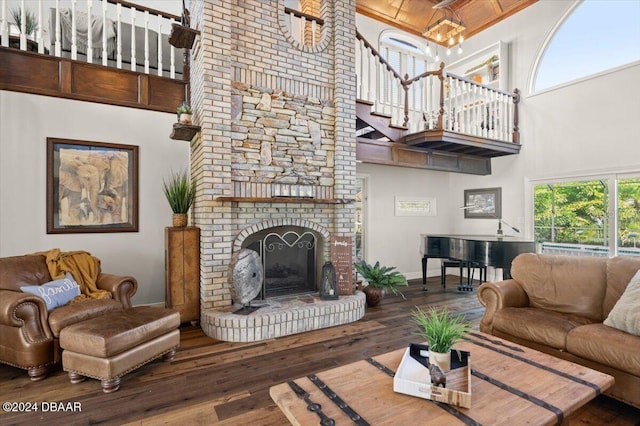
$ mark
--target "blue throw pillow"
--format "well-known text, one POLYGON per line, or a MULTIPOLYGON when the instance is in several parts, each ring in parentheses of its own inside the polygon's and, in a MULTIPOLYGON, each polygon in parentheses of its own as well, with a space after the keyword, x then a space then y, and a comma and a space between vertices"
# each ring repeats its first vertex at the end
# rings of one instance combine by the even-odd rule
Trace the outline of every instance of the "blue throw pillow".
POLYGON ((39 285, 21 287, 21 291, 33 294, 41 298, 45 301, 48 312, 58 307, 66 304, 76 297, 80 295, 80 287, 69 272, 63 279, 55 280, 45 284, 39 285))

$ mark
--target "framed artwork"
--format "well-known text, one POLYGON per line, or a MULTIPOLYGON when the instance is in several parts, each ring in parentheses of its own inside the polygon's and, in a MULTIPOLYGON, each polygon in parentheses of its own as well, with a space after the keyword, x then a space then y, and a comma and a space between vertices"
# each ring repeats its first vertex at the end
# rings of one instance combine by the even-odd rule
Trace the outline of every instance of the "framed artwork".
POLYGON ((395 196, 395 216, 436 216, 436 199, 432 197, 407 197, 395 196))
POLYGON ((138 146, 53 138, 47 138, 47 192, 47 234, 65 233, 138 232, 138 146))
POLYGON ((464 218, 494 218, 501 219, 501 188, 486 188, 482 189, 472 189, 464 190, 464 218))

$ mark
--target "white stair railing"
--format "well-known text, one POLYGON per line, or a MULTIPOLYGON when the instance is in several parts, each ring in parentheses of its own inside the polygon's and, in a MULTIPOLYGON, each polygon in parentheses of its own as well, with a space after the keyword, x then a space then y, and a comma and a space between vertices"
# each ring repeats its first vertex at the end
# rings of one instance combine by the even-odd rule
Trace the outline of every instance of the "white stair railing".
MULTIPOLYGON (((357 31, 356 52, 357 98, 374 104, 371 111, 392 116, 389 124, 404 127, 411 133, 423 130, 443 130, 507 142, 519 143, 517 115, 518 91, 510 93, 489 87, 468 79, 447 73, 442 62, 438 70, 428 71, 410 79, 406 72, 403 77, 384 59, 389 56, 389 49, 383 46, 380 53, 357 31)), ((411 69, 416 69, 415 63, 416 57, 406 58, 400 57, 399 63, 404 64, 413 60, 411 69)), ((424 70, 429 64, 425 61, 424 70)))
POLYGON ((122 0, 0 0, 0 46, 16 48, 25 51, 30 51, 110 66, 120 69, 126 68, 138 72, 151 73, 172 78, 182 78, 182 51, 174 48, 168 44, 172 24, 181 22, 181 17, 136 5, 122 0), (123 9, 129 9, 129 13, 124 13, 123 9))

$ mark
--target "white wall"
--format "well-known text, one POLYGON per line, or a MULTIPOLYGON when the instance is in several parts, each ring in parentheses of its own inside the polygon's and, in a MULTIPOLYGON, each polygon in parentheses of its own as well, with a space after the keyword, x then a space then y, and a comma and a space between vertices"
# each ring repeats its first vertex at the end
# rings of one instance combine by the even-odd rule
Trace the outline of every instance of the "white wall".
MULTIPOLYGON (((520 106, 520 132, 522 147, 521 154, 492 159, 492 176, 478 176, 450 173, 448 181, 449 205, 438 202, 438 216, 445 215, 448 221, 439 222, 435 232, 459 234, 494 234, 497 228, 497 221, 488 219, 464 219, 464 212, 456 207, 463 205, 463 189, 494 187, 502 187, 503 219, 521 230, 524 237, 532 237, 532 212, 525 207, 532 204, 525 197, 529 187, 528 180, 543 177, 578 175, 606 170, 640 171, 640 146, 638 142, 636 121, 640 113, 640 65, 633 66, 540 94, 531 95, 527 92, 534 63, 548 35, 575 2, 569 1, 542 0, 464 42, 464 57, 501 40, 510 43, 510 57, 508 69, 510 74, 510 87, 520 89, 523 94, 520 106)), ((373 199, 380 190, 375 184, 388 188, 404 188, 407 183, 403 174, 389 173, 374 167, 370 172, 373 199)), ((390 256, 409 245, 394 239, 381 238, 377 241, 369 237, 368 246, 383 256, 390 256)), ((357 16, 358 30, 375 46, 380 32, 390 27, 361 16, 357 16)), ((426 187, 447 182, 440 175, 424 173, 422 183, 426 187)), ((418 228, 412 232, 407 228, 404 232, 404 239, 414 240, 423 230, 418 228)), ((402 272, 410 272, 416 269, 403 263, 402 272)), ((404 253, 415 260, 420 256, 416 248, 413 254, 404 253)), ((453 55, 443 59, 448 63, 455 61, 457 57, 453 55)), ((516 234, 507 229, 506 234, 516 234)), ((359 171, 366 165, 359 165, 359 171)))
MULTIPOLYGON (((449 173, 408 168, 358 163, 357 168, 358 176, 368 176, 368 182, 365 239, 366 262, 373 263, 379 261, 386 266, 395 266, 409 278, 417 278, 422 276, 420 247, 422 242, 420 235, 428 233, 445 233, 451 228, 450 212, 453 205, 449 192, 449 173), (436 199, 436 216, 418 217, 395 216, 395 196, 406 197, 432 197, 436 199)), ((438 275, 441 273, 433 261, 429 263, 430 275, 438 275)))
POLYGON ((20 255, 57 247, 63 250, 86 250, 101 259, 103 272, 135 276, 140 286, 134 300, 134 304, 164 303, 164 228, 171 225, 171 211, 162 192, 161 182, 171 170, 188 169, 190 150, 188 142, 171 140, 169 136, 175 118, 174 114, 156 112, 5 91, 0 91, 0 256, 20 255), (139 146, 139 232, 82 234, 46 234, 46 137, 51 137, 134 145, 139 146))
MULTIPOLYGON (((501 39, 510 43, 510 79, 512 86, 521 89, 523 96, 520 105, 520 126, 522 149, 520 154, 492 160, 493 176, 480 179, 463 175, 452 175, 451 192, 461 194, 465 188, 502 186, 503 218, 523 231, 524 236, 532 237, 532 212, 524 208, 532 204, 525 197, 529 187, 529 178, 576 176, 605 171, 640 171, 640 148, 637 143, 637 118, 640 113, 640 86, 636 83, 640 77, 640 64, 590 78, 546 92, 532 95, 528 92, 535 62, 549 34, 575 2, 542 0, 469 40, 467 47, 478 49, 501 39)), ((464 220, 462 212, 456 212, 452 233, 494 233, 496 228, 496 220, 464 220)))

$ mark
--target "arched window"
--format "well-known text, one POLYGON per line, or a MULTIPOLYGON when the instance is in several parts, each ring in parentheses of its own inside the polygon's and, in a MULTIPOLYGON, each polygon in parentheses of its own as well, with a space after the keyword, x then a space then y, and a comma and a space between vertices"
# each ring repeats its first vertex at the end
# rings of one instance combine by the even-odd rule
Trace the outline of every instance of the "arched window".
MULTIPOLYGON (((437 68, 436 61, 433 57, 436 53, 436 46, 430 46, 429 43, 399 32, 391 30, 387 30, 382 32, 379 39, 380 53, 383 58, 403 77, 407 74, 410 79, 429 70, 433 70, 437 68)), ((386 98, 394 102, 399 102, 400 98, 398 92, 401 89, 396 85, 392 85, 385 89, 384 85, 388 82, 381 81, 380 92, 387 90, 386 98)), ((420 109, 420 99, 412 90, 409 95, 409 106, 413 109, 420 109)))
POLYGON ((428 43, 406 35, 396 31, 382 31, 379 42, 382 52, 383 57, 388 61, 401 76, 408 74, 410 78, 420 74, 427 70, 433 68, 432 64, 433 60, 431 56, 432 47, 428 43))
POLYGON ((543 48, 536 64, 531 93, 537 92, 635 62, 640 60, 640 1, 620 0, 584 0, 576 5, 550 35, 543 48))

